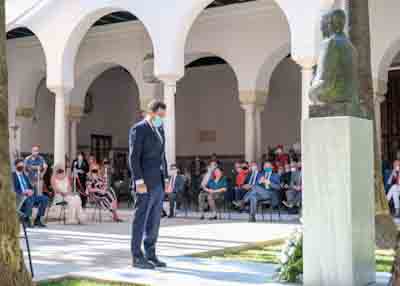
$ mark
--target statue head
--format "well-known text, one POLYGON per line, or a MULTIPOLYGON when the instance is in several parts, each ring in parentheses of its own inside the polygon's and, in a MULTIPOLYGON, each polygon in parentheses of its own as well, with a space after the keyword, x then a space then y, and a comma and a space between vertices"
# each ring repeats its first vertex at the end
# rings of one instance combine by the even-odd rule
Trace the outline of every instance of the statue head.
POLYGON ((331 26, 332 22, 331 24, 332 19, 331 17, 331 13, 327 13, 322 16, 321 25, 321 31, 324 39, 329 38, 332 33, 331 28, 332 30, 331 26))
POLYGON ((346 22, 346 16, 345 11, 341 9, 336 9, 338 10, 334 10, 331 14, 331 32, 334 33, 343 33, 344 31, 345 26, 346 22))

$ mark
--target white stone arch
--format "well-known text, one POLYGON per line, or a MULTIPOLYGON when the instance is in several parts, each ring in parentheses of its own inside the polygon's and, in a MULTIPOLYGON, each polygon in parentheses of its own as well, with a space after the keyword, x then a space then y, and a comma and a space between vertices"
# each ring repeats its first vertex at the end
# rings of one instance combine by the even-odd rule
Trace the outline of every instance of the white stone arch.
POLYGON ((255 89, 258 91, 263 91, 268 92, 269 87, 271 78, 274 71, 281 61, 290 54, 290 45, 291 44, 287 43, 277 49, 272 53, 268 54, 264 62, 260 68, 258 72, 256 82, 255 89))
MULTIPOLYGON (((303 63, 308 62, 315 62, 320 36, 319 27, 320 17, 322 9, 326 9, 327 3, 331 4, 332 0, 308 0, 306 5, 303 1, 281 0, 275 0, 274 2, 278 5, 285 16, 290 27, 291 47, 291 53, 293 58, 303 63)), ((187 13, 185 21, 186 25, 183 25, 180 31, 183 36, 185 42, 181 43, 178 42, 177 45, 182 45, 183 47, 178 47, 176 48, 182 50, 184 46, 191 28, 195 21, 206 7, 214 1, 210 0, 198 0, 192 5, 192 9, 187 13)))
POLYGON ((374 87, 375 92, 382 94, 386 93, 388 78, 388 73, 391 65, 396 56, 400 51, 400 37, 396 38, 398 39, 393 40, 386 50, 380 59, 377 73, 376 78, 373 79, 374 87))
POLYGON ((239 99, 239 86, 236 72, 230 62, 218 54, 207 52, 196 52, 185 55, 185 64, 186 70, 185 75, 178 84, 176 96, 176 138, 178 159, 183 160, 179 163, 184 163, 187 158, 196 155, 206 156, 214 152, 220 155, 242 155, 244 147, 244 122, 241 116, 242 112, 239 99), (225 64, 209 66, 201 66, 190 68, 187 67, 192 63, 207 57, 217 57, 225 61, 225 64), (215 131, 216 137, 216 141, 211 141, 199 142, 200 131, 211 130, 215 131), (235 126, 235 128, 230 128, 230 126, 235 126))
POLYGON ((139 95, 139 99, 141 94, 140 86, 137 80, 137 74, 135 70, 132 70, 131 66, 115 61, 110 61, 108 62, 99 62, 93 65, 79 73, 76 78, 76 85, 72 90, 69 95, 69 99, 70 105, 75 106, 83 107, 84 105, 86 95, 90 87, 97 78, 102 75, 106 71, 116 67, 121 67, 128 71, 131 77, 138 89, 139 95))
POLYGON ((48 71, 47 86, 54 88, 62 87, 65 89, 72 89, 74 85, 74 68, 77 54, 82 41, 89 30, 97 20, 104 16, 114 12, 123 11, 128 12, 135 16, 143 25, 148 33, 151 42, 153 42, 148 17, 150 16, 146 11, 146 6, 139 3, 126 0, 113 1, 99 0, 97 1, 53 1, 38 13, 35 16, 35 21, 31 20, 31 24, 37 32, 44 40, 45 50, 51 54, 51 59, 48 60, 48 71), (53 10, 67 11, 69 13, 58 13, 53 10), (41 17, 48 18, 41 21, 36 20, 41 17), (63 26, 58 24, 63 22, 63 26))
POLYGON ((42 41, 32 28, 26 25, 20 25, 8 31, 9 34, 20 28, 28 29, 33 35, 22 39, 11 39, 7 40, 7 57, 9 81, 8 80, 10 99, 10 109, 17 112, 10 112, 10 120, 14 120, 14 117, 20 108, 33 110, 35 101, 36 90, 42 79, 46 76, 47 56, 42 41))
POLYGON ((239 87, 239 80, 237 71, 237 67, 228 59, 222 55, 216 52, 208 52, 199 51, 195 52, 191 52, 185 55, 185 70, 187 66, 188 65, 200 59, 208 57, 217 57, 225 61, 226 63, 233 72, 235 75, 236 81, 239 87))

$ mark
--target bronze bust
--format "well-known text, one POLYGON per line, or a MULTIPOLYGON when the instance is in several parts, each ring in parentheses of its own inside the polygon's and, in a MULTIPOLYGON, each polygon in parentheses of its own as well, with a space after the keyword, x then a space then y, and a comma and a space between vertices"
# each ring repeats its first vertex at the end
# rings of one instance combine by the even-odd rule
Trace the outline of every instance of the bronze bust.
POLYGON ((320 55, 316 75, 312 83, 309 94, 312 104, 310 107, 310 117, 347 116, 364 117, 360 107, 358 70, 357 69, 358 65, 357 60, 358 56, 356 50, 344 32, 346 21, 346 15, 343 10, 337 9, 322 18, 321 28, 324 38, 321 47, 320 55))

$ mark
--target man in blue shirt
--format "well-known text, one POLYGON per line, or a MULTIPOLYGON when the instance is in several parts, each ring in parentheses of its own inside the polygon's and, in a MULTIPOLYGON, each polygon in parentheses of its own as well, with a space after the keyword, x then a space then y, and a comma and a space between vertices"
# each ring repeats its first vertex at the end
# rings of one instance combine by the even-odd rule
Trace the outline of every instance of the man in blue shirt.
POLYGON ((48 166, 45 161, 43 157, 39 154, 39 146, 35 144, 32 148, 32 154, 25 158, 25 169, 26 173, 36 195, 40 195, 42 194, 43 184, 43 177, 47 170, 48 166))
POLYGON ((32 210, 34 207, 38 207, 38 213, 34 222, 34 226, 45 227, 45 225, 42 221, 43 216, 44 217, 46 209, 48 205, 48 197, 43 195, 35 195, 32 186, 28 178, 24 172, 24 161, 21 159, 17 159, 15 162, 15 167, 16 171, 12 175, 13 179, 14 191, 16 192, 17 196, 21 196, 25 199, 22 206, 21 210, 24 215, 24 218, 28 227, 32 227, 31 222, 32 210))

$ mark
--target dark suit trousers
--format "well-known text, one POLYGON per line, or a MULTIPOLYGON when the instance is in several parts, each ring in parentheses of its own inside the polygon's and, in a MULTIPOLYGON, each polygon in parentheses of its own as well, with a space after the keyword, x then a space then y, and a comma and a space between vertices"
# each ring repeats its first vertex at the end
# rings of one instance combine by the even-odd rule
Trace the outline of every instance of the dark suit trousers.
POLYGON ((132 228, 132 232, 131 249, 133 257, 143 257, 141 246, 143 241, 146 257, 156 257, 156 243, 158 238, 164 194, 164 190, 161 182, 160 185, 151 189, 148 189, 148 193, 142 194, 136 193, 136 200, 134 210, 134 216, 132 228))
POLYGON ((48 197, 43 195, 38 196, 34 195, 35 196, 28 197, 25 201, 21 209, 21 210, 27 218, 32 216, 32 210, 34 207, 38 207, 38 213, 37 215, 39 218, 44 216, 45 214, 46 209, 48 205, 48 197))

